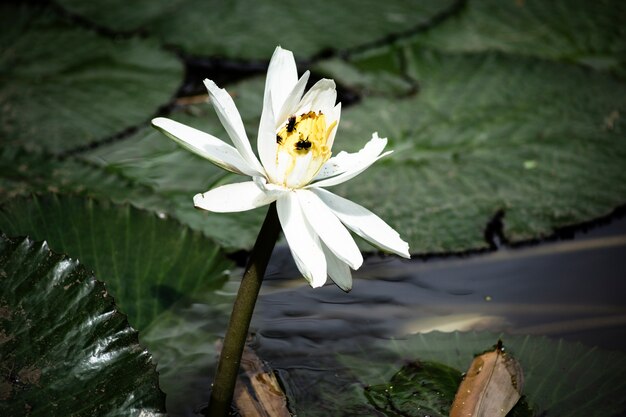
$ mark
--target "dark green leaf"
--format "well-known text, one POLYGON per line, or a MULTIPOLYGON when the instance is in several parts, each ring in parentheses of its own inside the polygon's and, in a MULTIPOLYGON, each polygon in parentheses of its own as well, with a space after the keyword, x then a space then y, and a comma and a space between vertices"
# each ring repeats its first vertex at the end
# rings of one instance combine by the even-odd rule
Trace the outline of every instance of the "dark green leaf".
MULTIPOLYGON (((139 206, 151 208, 155 206, 155 202, 144 198, 159 199, 157 206, 183 223, 213 238, 222 246, 232 249, 251 248, 262 222, 266 208, 243 213, 209 213, 193 207, 193 196, 225 183, 246 181, 245 177, 227 173, 204 159, 180 147, 156 129, 150 127, 141 130, 126 140, 93 150, 84 156, 89 163, 98 166, 103 170, 114 172, 127 179, 134 185, 146 187, 152 190, 152 195, 138 195, 133 199, 139 206)), ((227 137, 209 105, 194 108, 200 110, 197 117, 191 117, 183 113, 174 114, 173 118, 222 138, 227 137)))
MULTIPOLYGON (((335 191, 371 208, 404 234, 414 253, 459 251, 487 247, 484 235, 487 222, 501 209, 504 213, 504 237, 513 242, 549 236, 555 229, 604 216, 626 202, 626 151, 625 130, 620 115, 626 111, 626 86, 603 76, 571 66, 492 54, 469 56, 443 55, 408 47, 404 51, 410 76, 420 83, 420 91, 415 97, 403 100, 367 99, 343 113, 335 147, 353 151, 358 150, 374 130, 389 140, 388 148, 395 152, 352 181, 335 187, 335 191)), ((356 63, 367 68, 370 57, 356 63)), ((387 59, 392 68, 393 52, 387 59)))
POLYGON ((216 356, 215 343, 225 329, 232 304, 232 288, 225 292, 222 288, 227 278, 227 269, 233 265, 224 258, 218 246, 210 240, 172 220, 128 206, 118 206, 108 202, 61 195, 46 195, 14 199, 0 208, 0 230, 10 234, 29 234, 38 238, 45 236, 53 248, 61 249, 81 259, 87 267, 94 269, 106 283, 108 292, 114 296, 117 303, 129 317, 129 321, 140 330, 142 342, 146 344, 158 362, 161 386, 167 394, 167 408, 170 415, 184 415, 207 399, 216 356))
POLYGON ((114 30, 123 31, 142 29, 160 37, 166 44, 175 45, 194 55, 218 55, 234 58, 267 60, 277 45, 295 51, 300 60, 328 50, 343 50, 371 43, 387 36, 406 32, 427 24, 439 16, 448 12, 456 3, 452 0, 422 0, 410 3, 400 0, 390 0, 383 2, 372 0, 345 0, 341 2, 326 0, 311 3, 274 1, 258 2, 250 0, 241 0, 233 2, 207 2, 199 0, 159 1, 139 1, 130 8, 127 2, 119 0, 88 2, 77 0, 56 0, 66 9, 114 30))
POLYGON ((98 281, 76 260, 51 252, 46 243, 35 243, 28 239, 8 239, 2 235, 0 243, 0 357, 2 378, 0 382, 0 413, 4 416, 118 416, 161 415, 164 411, 164 394, 159 390, 157 373, 148 352, 138 344, 137 333, 129 326, 125 316, 120 314, 102 282, 98 281))
POLYGON ((150 189, 133 183, 115 171, 103 169, 86 161, 74 157, 60 158, 47 152, 27 151, 21 148, 5 147, 0 150, 0 175, 2 182, 0 189, 0 204, 20 196, 28 196, 34 192, 62 192, 76 194, 80 194, 91 197, 105 197, 119 203, 130 202, 139 207, 148 206, 153 210, 164 212, 167 204, 162 202, 150 189))
POLYGON ((458 387, 462 379, 462 375, 458 370, 432 362, 415 362, 406 365, 393 376, 388 383, 372 386, 366 388, 366 395, 369 400, 377 409, 382 411, 388 416, 425 417, 444 417, 448 416, 451 404, 458 387))
MULTIPOLYGON (((355 151, 361 148, 374 131, 389 138, 388 148, 395 151, 355 179, 336 187, 334 191, 370 208, 408 238, 413 253, 458 251, 486 248, 485 227, 498 211, 504 212, 504 236, 512 242, 549 236, 558 228, 583 222, 606 215, 625 202, 626 186, 624 126, 619 115, 626 112, 626 87, 606 77, 567 65, 490 54, 471 56, 443 55, 407 47, 402 49, 410 76, 420 84, 419 94, 402 99, 368 98, 343 112, 334 151, 355 151)), ((225 175, 207 162, 184 153, 154 132, 144 130, 132 139, 93 151, 88 158, 137 182, 155 188, 160 195, 177 202, 176 217, 195 228, 204 223, 196 221, 189 198, 226 181, 241 181, 244 177, 225 175)), ((202 230, 229 247, 249 247, 261 221, 260 211, 234 215, 208 214, 202 230), (213 226, 216 222, 228 226, 220 229, 213 226)), ((261 104, 263 78, 256 78, 231 87, 251 137, 255 136, 261 104)), ((382 71, 386 61, 390 72, 397 71, 394 51, 355 57, 354 66, 366 73, 371 70, 382 71)), ((200 109, 201 118, 177 114, 172 117, 221 137, 226 138, 209 105, 200 109)))
POLYGON ((481 52, 493 50, 516 54, 576 62, 596 68, 614 70, 626 76, 626 24, 626 3, 620 0, 554 0, 550 1, 536 0, 469 0, 464 8, 455 16, 428 31, 417 35, 416 40, 420 45, 452 52, 481 52))
POLYGON ((29 235, 37 239, 46 238, 52 248, 78 258, 102 279, 133 326, 143 331, 164 311, 175 303, 190 304, 198 292, 221 287, 227 278, 224 272, 232 264, 224 259, 218 246, 198 233, 181 226, 178 222, 127 206, 117 206, 107 202, 66 196, 46 195, 14 200, 4 205, 0 211, 0 230, 9 235, 29 235))
POLYGON ((334 79, 340 82, 343 87, 367 96, 376 96, 380 95, 394 97, 400 97, 415 93, 417 88, 417 83, 405 76, 399 71, 395 73, 389 70, 391 62, 385 61, 381 71, 375 70, 371 65, 364 71, 349 63, 340 59, 330 59, 317 63, 312 69, 326 78, 334 79))
POLYGON ((0 87, 0 134, 4 143, 18 143, 34 149, 45 149, 57 153, 83 146, 106 138, 145 121, 170 99, 181 81, 182 66, 173 55, 162 50, 152 41, 141 39, 114 40, 102 37, 93 32, 70 24, 59 17, 51 9, 20 5, 2 5, 0 9, 0 26, 5 28, 0 35, 0 72, 2 76, 0 87))

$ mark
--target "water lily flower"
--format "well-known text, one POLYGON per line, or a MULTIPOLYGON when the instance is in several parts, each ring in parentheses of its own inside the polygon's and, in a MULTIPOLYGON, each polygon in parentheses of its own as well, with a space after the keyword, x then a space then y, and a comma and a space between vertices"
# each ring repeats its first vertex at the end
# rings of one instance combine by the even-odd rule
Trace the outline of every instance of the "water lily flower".
POLYGON ((240 115, 231 96, 209 79, 204 81, 212 104, 234 147, 209 134, 169 119, 160 117, 151 121, 154 126, 186 148, 228 171, 251 177, 250 181, 224 185, 194 196, 194 206, 213 212, 236 212, 249 210, 275 202, 281 226, 298 269, 314 288, 324 285, 328 275, 342 290, 349 291, 352 285, 351 269, 357 270, 364 262, 360 251, 347 228, 381 249, 409 258, 408 244, 401 239, 398 233, 372 212, 325 189, 353 178, 390 152, 382 153, 388 141, 374 133, 372 138, 360 151, 353 153, 340 152, 334 157, 331 152, 340 118, 341 104, 336 104, 336 88, 333 80, 321 79, 304 94, 309 75, 308 70, 298 79, 294 57, 290 51, 277 47, 270 61, 265 87, 263 107, 257 139, 259 159, 254 154, 240 115))

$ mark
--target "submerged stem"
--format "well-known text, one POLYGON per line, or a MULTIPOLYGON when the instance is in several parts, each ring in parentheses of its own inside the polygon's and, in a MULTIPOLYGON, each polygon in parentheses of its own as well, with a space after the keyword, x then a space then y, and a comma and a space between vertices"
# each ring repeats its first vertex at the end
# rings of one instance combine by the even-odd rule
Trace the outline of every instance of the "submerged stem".
POLYGON ((252 251, 237 294, 227 331, 224 340, 208 407, 205 413, 206 416, 215 417, 226 417, 229 413, 243 350, 246 342, 249 326, 265 271, 281 229, 276 210, 276 204, 272 203, 269 209, 252 251))

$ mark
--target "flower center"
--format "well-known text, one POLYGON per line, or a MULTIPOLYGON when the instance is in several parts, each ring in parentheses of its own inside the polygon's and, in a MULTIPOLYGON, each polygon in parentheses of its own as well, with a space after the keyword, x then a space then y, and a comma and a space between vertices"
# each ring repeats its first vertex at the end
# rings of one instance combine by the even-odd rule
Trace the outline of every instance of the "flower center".
POLYGON ((277 166, 283 175, 281 181, 285 187, 296 188, 308 184, 330 157, 331 151, 327 144, 328 137, 336 126, 336 122, 327 127, 325 115, 311 111, 297 116, 291 116, 287 121, 278 131, 276 135, 277 146, 277 166))

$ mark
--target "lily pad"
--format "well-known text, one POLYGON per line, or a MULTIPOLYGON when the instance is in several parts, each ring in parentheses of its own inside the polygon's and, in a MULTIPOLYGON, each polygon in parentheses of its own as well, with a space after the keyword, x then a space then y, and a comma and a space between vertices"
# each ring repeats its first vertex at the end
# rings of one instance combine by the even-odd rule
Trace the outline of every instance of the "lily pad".
POLYGON ((233 264, 224 258, 219 247, 201 234, 181 226, 178 222, 128 206, 118 206, 109 202, 62 195, 49 194, 30 198, 15 199, 0 208, 0 230, 9 235, 29 235, 36 239, 46 238, 52 248, 80 259, 87 266, 95 271, 98 277, 107 283, 107 288, 127 315, 131 324, 141 331, 147 329, 159 315, 176 303, 189 304, 193 302, 197 293, 204 290, 220 288, 227 279, 226 272, 233 264))
MULTIPOLYGON (((336 58, 333 58, 315 63, 312 70, 324 77, 334 79, 340 82, 340 86, 354 92, 355 96, 357 92, 362 95, 367 96, 383 96, 400 98, 411 95, 416 93, 418 87, 417 82, 404 75, 401 71, 393 72, 389 70, 391 62, 387 61, 382 63, 384 71, 373 71, 371 67, 364 71, 348 62, 342 59, 336 58)), ((400 67, 400 63, 396 63, 400 67)))
MULTIPOLYGON (((233 218, 223 215, 216 221, 205 213, 195 209, 192 203, 192 197, 197 191, 190 191, 184 186, 185 182, 204 184, 201 177, 196 175, 206 169, 211 170, 212 166, 185 151, 180 150, 180 161, 165 155, 165 148, 170 147, 177 151, 175 145, 148 127, 140 130, 140 134, 146 133, 158 143, 157 147, 143 141, 134 142, 138 135, 132 135, 129 140, 116 142, 112 147, 100 146, 101 152, 94 151, 91 157, 73 156, 61 158, 47 152, 29 151, 22 148, 7 147, 0 150, 0 205, 18 197, 28 197, 33 193, 62 193, 97 199, 109 200, 117 204, 127 204, 162 216, 175 217, 182 223, 202 232, 229 248, 236 250, 247 246, 249 242, 253 243, 264 213, 258 213, 258 223, 255 218, 245 217, 233 218), (133 158, 128 159, 121 155, 121 160, 109 163, 104 159, 110 150, 125 148, 133 158), (167 192, 160 192, 159 184, 170 185, 175 183, 175 179, 181 179, 180 188, 169 188, 167 192), (139 178, 133 175, 133 169, 125 169, 127 164, 137 164, 139 169, 135 173, 143 169, 139 178), (187 176, 181 175, 171 178, 178 168, 186 172, 187 176), (247 222, 250 226, 241 234, 242 225, 247 222), (163 158, 172 163, 162 165, 163 158), (179 162, 189 165, 178 165, 179 162), (173 166, 177 168, 168 171, 173 166)), ((225 173, 215 168, 216 178, 225 173)))
POLYGON ((129 7, 127 2, 116 0, 89 2, 77 0, 55 0, 69 11, 115 31, 128 31, 143 30, 159 37, 166 44, 176 46, 193 55, 217 55, 231 58, 267 60, 277 44, 297 52, 300 59, 313 56, 329 50, 344 50, 361 46, 425 26, 450 12, 458 3, 453 0, 422 0, 409 3, 401 0, 391 0, 384 2, 372 0, 350 0, 339 2, 325 0, 310 4, 277 1, 259 2, 248 0, 224 3, 218 2, 210 3, 199 0, 180 0, 175 2, 157 1, 140 1, 129 7))
POLYGON ((503 1, 499 0, 469 0, 461 11, 449 19, 425 32, 418 34, 415 39, 420 45, 449 52, 482 52, 490 50, 580 63, 597 69, 612 70, 626 76, 626 26, 624 22, 626 15, 626 4, 619 0, 586 1, 582 0, 556 0, 552 1, 532 0, 503 1))
POLYGON ((223 289, 232 263, 224 258, 219 247, 209 239, 171 219, 125 205, 119 205, 76 196, 50 194, 12 200, 0 208, 0 231, 15 235, 46 236, 51 246, 81 257, 86 266, 95 270, 106 283, 108 293, 113 295, 117 303, 129 315, 129 320, 141 333, 141 340, 150 350, 158 364, 161 387, 167 394, 167 407, 169 416, 188 415, 207 398, 216 359, 215 343, 226 327, 236 288, 223 289))
POLYGON ((5 144, 20 144, 32 149, 44 149, 57 153, 79 148, 110 137, 147 120, 162 106, 168 102, 181 82, 183 67, 173 54, 163 51, 155 41, 137 38, 121 39, 105 38, 92 31, 71 24, 56 14, 52 9, 28 5, 1 5, 0 10, 0 24, 4 29, 0 35, 0 70, 3 82, 0 86, 0 134, 5 144))
MULTIPOLYGON (((353 65, 360 71, 384 71, 380 63, 386 61, 390 72, 395 71, 396 51, 403 54, 408 69, 406 74, 420 83, 419 93, 405 98, 364 97, 362 102, 343 111, 334 151, 357 151, 375 132, 389 139, 389 147, 394 153, 378 162, 358 177, 334 188, 335 192, 370 208, 402 233, 409 241, 412 253, 441 253, 488 248, 490 243, 485 239, 486 225, 500 212, 504 213, 503 237, 512 243, 549 236, 558 229, 604 216, 625 203, 626 187, 624 126, 619 115, 626 113, 626 86, 603 75, 569 65, 495 54, 447 55, 408 46, 400 49, 385 49, 353 58, 353 65)), ((87 158, 126 175, 136 183, 151 186, 158 177, 157 194, 175 195, 174 184, 181 184, 180 210, 190 210, 191 196, 223 181, 241 181, 243 177, 221 175, 208 162, 194 159, 147 129, 130 140, 94 150, 87 158), (187 175, 192 166, 200 174, 187 175)), ((213 221, 228 223, 228 235, 214 228, 204 232, 215 236, 228 247, 249 247, 263 215, 251 212, 239 216, 207 214, 207 226, 213 221)), ((230 87, 251 137, 255 136, 261 104, 263 78, 255 78, 230 87)), ((171 117, 226 138, 208 105, 204 105, 201 118, 178 113, 171 117)), ((193 227, 201 223, 179 214, 172 214, 193 227)))
POLYGON ((11 147, 0 149, 0 204, 18 197, 27 197, 34 193, 67 193, 98 199, 109 200, 118 204, 126 204, 164 216, 176 218, 183 224, 201 232, 229 250, 237 250, 252 247, 265 213, 263 209, 239 214, 210 214, 194 208, 192 198, 196 193, 206 191, 216 183, 240 181, 242 177, 231 175, 200 158, 178 147, 170 140, 150 127, 146 127, 126 140, 116 141, 113 145, 101 146, 88 153, 64 158, 59 158, 47 152, 30 151, 11 147))
POLYGON ((48 152, 38 151, 28 151, 20 147, 5 147, 0 150, 0 175, 2 182, 0 189, 0 204, 11 200, 17 197, 29 197, 32 193, 53 192, 69 193, 91 197, 104 197, 118 203, 131 202, 137 206, 148 205, 155 211, 164 211, 164 209, 150 188, 137 185, 112 170, 103 169, 77 157, 70 157, 60 158, 48 152))
MULTIPOLYGON (((366 99, 343 113, 336 145, 354 151, 375 131, 388 138, 393 154, 375 164, 362 175, 334 190, 371 208, 408 237, 413 253, 459 251, 489 247, 485 237, 486 224, 500 212, 504 214, 503 238, 513 243, 552 235, 557 229, 605 216, 626 202, 626 173, 622 168, 626 162, 625 128, 619 115, 626 111, 626 86, 603 75, 569 65, 495 54, 445 55, 408 46, 401 50, 407 63, 407 74, 419 82, 421 91, 415 96, 404 100, 366 99)), ((372 57, 368 54, 356 63, 366 69, 372 57)), ((388 50, 390 63, 395 52, 388 50)))
POLYGON ((432 362, 414 362, 404 366, 392 377, 388 383, 366 387, 365 391, 370 403, 387 416, 444 417, 448 416, 451 403, 462 379, 462 373, 452 368, 432 362))
MULTIPOLYGON (((154 128, 148 127, 125 139, 110 145, 100 147, 83 155, 82 159, 102 170, 117 173, 134 185, 152 190, 151 199, 158 198, 164 205, 145 199, 145 195, 138 195, 133 199, 137 205, 149 208, 155 206, 189 226, 216 240, 221 246, 233 250, 252 247, 265 214, 266 207, 243 213, 210 213, 196 209, 193 205, 193 196, 225 183, 244 181, 244 177, 228 173, 212 164, 208 161, 182 148, 154 128)), ((192 108, 194 117, 182 112, 175 113, 172 118, 212 133, 216 136, 223 138, 227 137, 213 110, 207 105, 192 108)))
POLYGON ((36 243, 29 239, 10 239, 0 236, 0 306, 1 384, 0 413, 5 416, 115 416, 164 415, 165 395, 159 390, 158 377, 150 355, 138 342, 137 332, 129 326, 125 316, 119 312, 102 282, 98 281, 78 261, 50 251, 46 243, 36 243))
MULTIPOLYGON (((606 351, 560 340, 556 341, 541 337, 518 336, 487 333, 449 333, 433 332, 411 336, 406 339, 365 343, 334 356, 325 352, 323 356, 310 357, 298 366, 282 352, 273 357, 265 355, 287 386, 290 404, 294 404, 297 414, 308 417, 328 415, 330 409, 335 416, 378 415, 384 410, 387 416, 419 415, 419 408, 429 404, 421 401, 408 390, 419 373, 406 362, 436 363, 436 369, 431 368, 430 377, 423 373, 413 389, 418 390, 425 384, 436 383, 438 387, 432 392, 445 392, 447 397, 452 389, 449 380, 456 371, 460 382, 460 373, 466 371, 474 356, 490 348, 501 337, 506 348, 521 364, 525 378, 523 393, 525 401, 514 408, 516 415, 528 415, 528 406, 537 415, 576 416, 618 416, 626 412, 626 401, 621 394, 625 390, 626 355, 621 352, 606 351), (394 394, 389 391, 390 380, 395 388, 407 385, 394 394), (455 371, 442 371, 450 367, 455 371)), ((439 413, 447 414, 446 410, 439 409, 439 413)), ((427 395, 432 406, 433 397, 427 395)), ((449 407, 454 397, 452 392, 449 407)))

